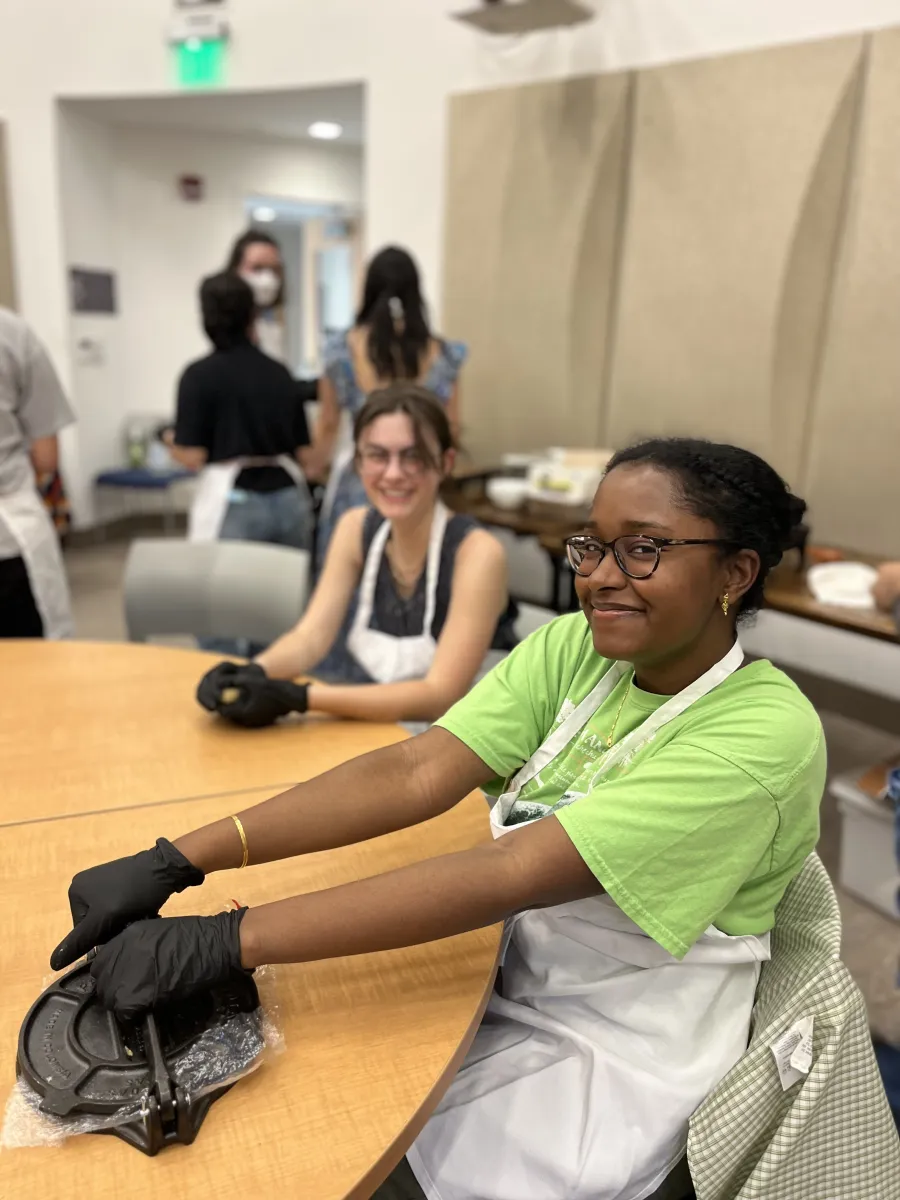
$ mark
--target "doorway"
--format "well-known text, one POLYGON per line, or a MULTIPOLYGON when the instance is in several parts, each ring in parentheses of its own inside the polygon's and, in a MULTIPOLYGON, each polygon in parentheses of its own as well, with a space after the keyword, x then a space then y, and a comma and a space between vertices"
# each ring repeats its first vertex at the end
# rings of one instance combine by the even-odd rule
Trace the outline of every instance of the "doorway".
POLYGON ((359 206, 343 204, 317 204, 264 195, 249 196, 245 205, 248 225, 274 237, 281 250, 285 271, 285 298, 282 314, 286 362, 299 378, 315 378, 321 373, 324 350, 329 338, 352 325, 359 293, 363 263, 362 213, 359 206))

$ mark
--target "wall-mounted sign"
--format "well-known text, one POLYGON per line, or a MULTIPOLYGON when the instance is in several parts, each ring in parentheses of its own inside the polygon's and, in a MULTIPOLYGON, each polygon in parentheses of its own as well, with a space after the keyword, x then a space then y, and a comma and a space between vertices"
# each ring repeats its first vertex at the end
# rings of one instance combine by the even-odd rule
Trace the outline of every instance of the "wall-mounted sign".
POLYGON ((108 315, 117 313, 115 279, 113 272, 75 267, 71 267, 69 272, 70 292, 70 305, 73 312, 83 314, 103 314, 108 315))
POLYGON ((177 82, 184 88, 221 86, 224 80, 226 51, 229 35, 229 25, 224 13, 224 0, 176 0, 176 11, 169 24, 169 41, 173 48, 177 82))

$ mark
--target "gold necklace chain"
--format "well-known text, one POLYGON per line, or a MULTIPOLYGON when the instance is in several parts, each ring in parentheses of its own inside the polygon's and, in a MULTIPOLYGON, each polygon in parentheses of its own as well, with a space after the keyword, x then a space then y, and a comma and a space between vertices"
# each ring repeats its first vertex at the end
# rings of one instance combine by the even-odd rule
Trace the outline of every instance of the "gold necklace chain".
POLYGON ((630 680, 628 680, 611 729, 607 737, 605 742, 607 750, 612 748, 618 723, 630 690, 630 680))

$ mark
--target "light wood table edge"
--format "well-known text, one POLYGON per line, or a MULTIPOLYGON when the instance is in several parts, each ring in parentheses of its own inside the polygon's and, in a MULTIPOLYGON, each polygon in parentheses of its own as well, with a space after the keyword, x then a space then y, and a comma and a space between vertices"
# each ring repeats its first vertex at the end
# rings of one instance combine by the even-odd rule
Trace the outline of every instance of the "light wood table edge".
POLYGON ((346 1195, 344 1200, 370 1200, 374 1191, 384 1182, 399 1163, 425 1126, 454 1079, 475 1038, 493 991, 500 962, 500 952, 502 944, 502 925, 492 927, 497 935, 497 949, 493 968, 488 977, 483 994, 463 1037, 413 1118, 380 1157, 346 1195))
POLYGON ((262 782, 233 789, 181 796, 171 797, 112 807, 60 813, 10 821, 0 821, 0 830, 29 825, 54 823, 78 819, 83 817, 102 816, 209 800, 231 797, 256 796, 265 793, 265 800, 300 785, 301 780, 272 782, 262 782))

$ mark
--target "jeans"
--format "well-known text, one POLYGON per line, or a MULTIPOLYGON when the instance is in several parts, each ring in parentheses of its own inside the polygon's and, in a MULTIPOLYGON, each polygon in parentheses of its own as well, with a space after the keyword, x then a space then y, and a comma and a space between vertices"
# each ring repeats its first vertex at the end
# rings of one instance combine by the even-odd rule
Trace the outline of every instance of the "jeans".
MULTIPOLYGON (((282 545, 310 551, 313 545, 314 519, 309 492, 292 486, 272 492, 254 492, 237 489, 232 489, 219 536, 220 540, 242 540, 282 545)), ((213 638, 199 640, 202 649, 232 657, 253 657, 266 648, 245 638, 231 639, 213 638)))
POLYGON ((223 540, 245 540, 283 545, 311 551, 313 540, 313 513, 309 494, 294 486, 271 492, 251 492, 236 488, 232 491, 219 536, 223 540))

